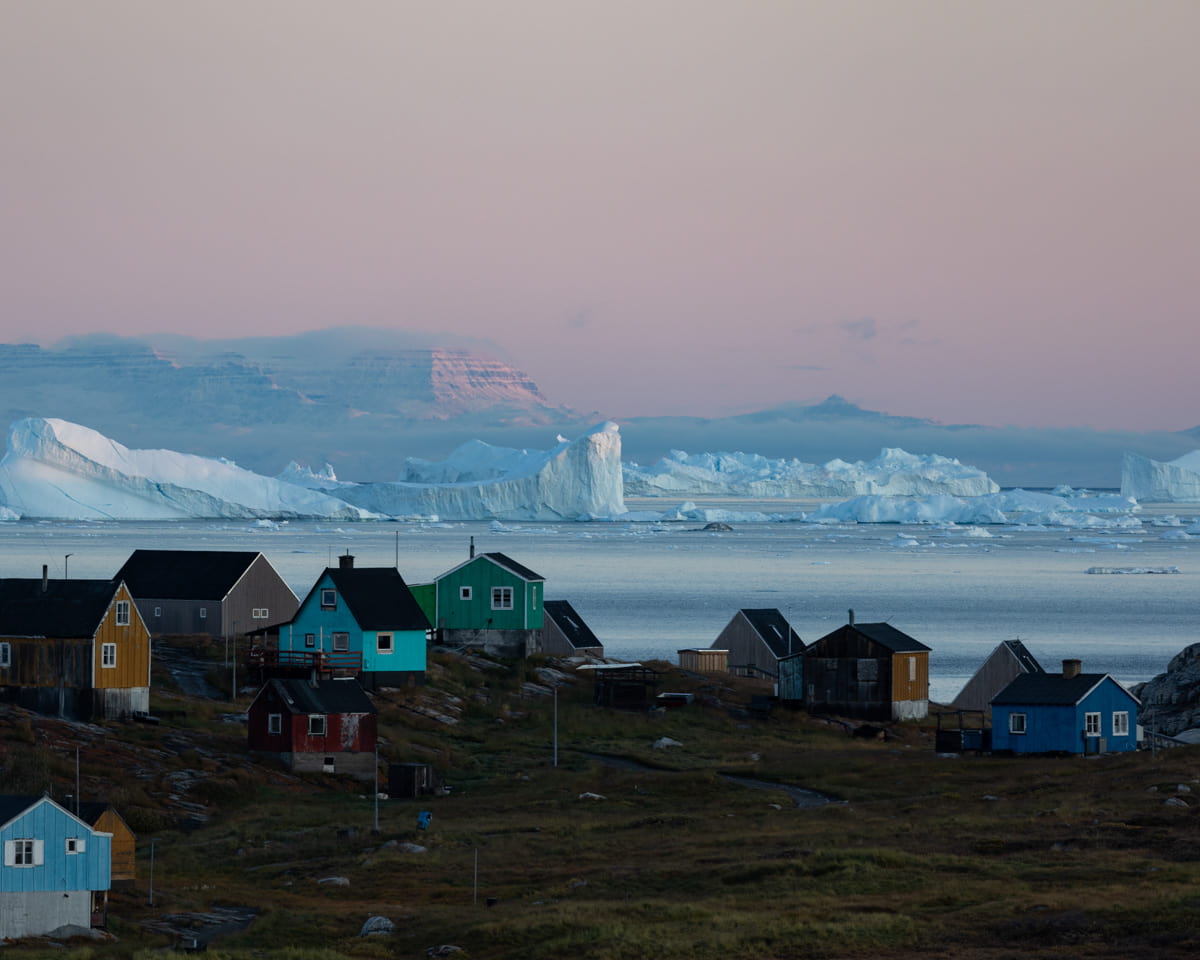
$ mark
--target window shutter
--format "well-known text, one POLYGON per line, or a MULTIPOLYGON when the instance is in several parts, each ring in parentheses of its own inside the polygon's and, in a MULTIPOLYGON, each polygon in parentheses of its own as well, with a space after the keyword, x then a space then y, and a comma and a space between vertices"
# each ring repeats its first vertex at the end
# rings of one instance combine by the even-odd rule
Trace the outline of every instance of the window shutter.
POLYGON ((15 866, 15 841, 10 840, 5 842, 4 847, 4 866, 15 866))
POLYGON ((86 841, 84 837, 80 837, 76 839, 76 849, 78 853, 83 853, 86 849, 86 841))
POLYGON ((33 852, 33 859, 34 865, 42 865, 44 862, 44 841, 41 839, 35 839, 33 842, 34 847, 33 852))

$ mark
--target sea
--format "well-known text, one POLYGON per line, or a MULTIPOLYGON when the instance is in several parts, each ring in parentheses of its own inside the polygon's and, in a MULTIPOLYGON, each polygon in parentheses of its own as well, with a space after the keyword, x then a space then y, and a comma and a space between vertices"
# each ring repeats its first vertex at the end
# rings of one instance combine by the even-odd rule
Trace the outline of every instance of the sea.
MULTIPOLYGON (((1079 658, 1086 672, 1108 672, 1128 686, 1162 673, 1173 655, 1200 638, 1200 613, 1195 578, 1200 570, 1200 537, 1186 537, 1182 530, 1200 517, 1200 504, 1143 506, 1138 529, 1097 531, 1052 527, 732 522, 729 530, 706 530, 700 522, 280 522, 218 521, 132 522, 16 521, 0 523, 0 577, 37 577, 45 564, 51 577, 110 578, 135 548, 261 550, 300 598, 339 555, 352 554, 357 566, 397 566, 407 583, 424 583, 467 558, 471 549, 502 552, 546 578, 545 599, 569 600, 615 659, 677 662, 679 649, 710 646, 739 608, 778 608, 808 644, 846 623, 850 609, 858 622, 886 622, 930 647, 931 700, 948 703, 1000 641, 1020 638, 1048 670, 1057 670, 1064 658, 1079 658), (1173 573, 1088 573, 1092 570, 1178 570, 1173 573)), ((693 500, 699 507, 795 514, 812 510, 820 501, 693 500)), ((629 510, 666 511, 674 502, 630 499, 629 510)))

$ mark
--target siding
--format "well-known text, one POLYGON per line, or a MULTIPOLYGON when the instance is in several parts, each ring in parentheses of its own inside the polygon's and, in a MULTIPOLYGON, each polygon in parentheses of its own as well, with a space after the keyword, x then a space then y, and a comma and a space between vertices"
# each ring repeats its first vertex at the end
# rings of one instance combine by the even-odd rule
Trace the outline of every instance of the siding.
POLYGON ((284 623, 292 619, 299 607, 300 601, 263 555, 259 555, 223 600, 221 612, 221 631, 230 635, 248 632, 270 624, 284 623), (255 609, 266 609, 269 617, 254 619, 253 613, 255 609))
POLYGON ((111 838, 108 834, 95 831, 48 800, 36 804, 0 830, 0 852, 10 839, 37 839, 43 841, 43 864, 30 867, 3 866, 0 859, 0 893, 65 892, 75 890, 106 890, 110 887, 111 838), (66 839, 70 837, 85 838, 85 849, 82 854, 65 855, 66 839))
POLYGON ((95 681, 94 685, 97 689, 148 688, 150 684, 150 639, 149 634, 126 588, 123 584, 114 596, 114 601, 109 607, 96 634, 92 658, 95 681), (129 625, 119 627, 116 622, 116 601, 129 602, 130 612, 129 625), (114 643, 116 647, 116 666, 109 668, 102 667, 103 647, 104 643, 114 643))
POLYGON ((436 580, 437 607, 435 627, 453 630, 498 629, 539 629, 543 628, 542 592, 544 584, 538 581, 527 581, 489 559, 480 556, 436 580), (491 604, 492 587, 511 587, 513 592, 513 608, 509 610, 493 610, 491 604), (463 586, 472 588, 469 600, 462 599, 460 591, 463 586))

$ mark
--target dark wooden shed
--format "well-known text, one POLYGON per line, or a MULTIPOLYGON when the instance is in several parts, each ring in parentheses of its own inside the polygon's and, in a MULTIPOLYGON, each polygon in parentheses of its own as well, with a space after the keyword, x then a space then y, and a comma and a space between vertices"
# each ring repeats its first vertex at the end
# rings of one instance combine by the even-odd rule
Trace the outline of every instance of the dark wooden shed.
POLYGON ((728 650, 727 668, 730 673, 741 676, 773 679, 778 677, 778 659, 804 650, 804 643, 779 610, 774 608, 744 608, 737 611, 710 648, 728 650))
POLYGON ((951 703, 956 710, 989 711, 992 699, 1011 682, 1019 676, 1027 674, 1044 674, 1045 670, 1020 640, 1009 640, 1001 643, 996 647, 951 703))
POLYGON ((543 606, 543 625, 538 634, 537 645, 539 652, 549 655, 564 657, 584 655, 604 657, 603 645, 568 600, 546 600, 543 606))

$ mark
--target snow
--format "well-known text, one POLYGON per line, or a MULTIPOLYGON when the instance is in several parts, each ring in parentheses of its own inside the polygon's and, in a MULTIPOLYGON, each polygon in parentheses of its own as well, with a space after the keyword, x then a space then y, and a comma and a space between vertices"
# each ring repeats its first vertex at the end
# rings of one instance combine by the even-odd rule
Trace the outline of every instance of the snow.
POLYGON ((861 495, 904 496, 942 494, 973 497, 998 492, 999 488, 983 471, 940 455, 915 455, 898 448, 884 448, 875 460, 850 463, 836 458, 820 466, 793 459, 774 460, 742 452, 689 455, 678 450, 649 468, 632 463, 625 466, 625 492, 627 496, 739 496, 761 498, 842 497, 861 495))
POLYGON ((1200 449, 1169 462, 1162 462, 1129 452, 1125 453, 1122 464, 1121 493, 1145 502, 1200 502, 1200 449))

